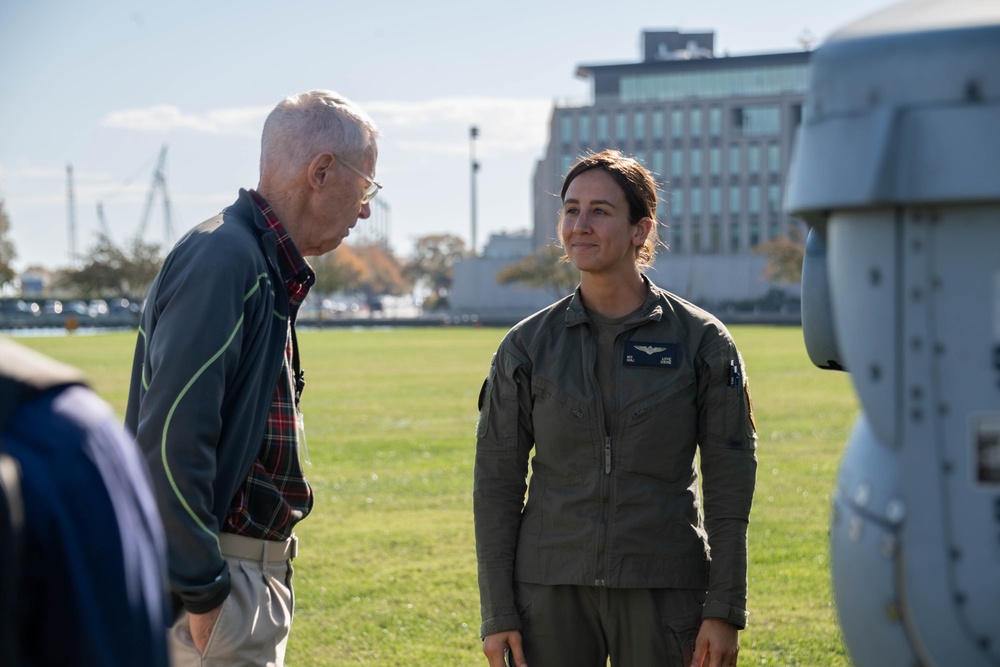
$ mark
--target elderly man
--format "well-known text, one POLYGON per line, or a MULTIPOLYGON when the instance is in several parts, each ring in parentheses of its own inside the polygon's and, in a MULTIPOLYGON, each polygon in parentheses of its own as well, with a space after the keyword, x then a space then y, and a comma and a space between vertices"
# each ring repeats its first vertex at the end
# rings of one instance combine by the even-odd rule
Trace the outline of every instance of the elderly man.
POLYGON ((170 588, 178 616, 169 634, 173 665, 282 665, 292 616, 291 561, 298 547, 292 528, 312 510, 313 496, 299 464, 303 420, 297 406, 304 384, 294 330, 296 314, 316 276, 303 258, 337 248, 358 220, 370 217, 370 202, 381 187, 374 179, 379 130, 362 110, 334 92, 317 90, 286 98, 268 115, 263 131, 258 190, 241 190, 236 203, 190 231, 171 251, 148 293, 136 346, 126 420, 147 458, 167 536, 170 588))

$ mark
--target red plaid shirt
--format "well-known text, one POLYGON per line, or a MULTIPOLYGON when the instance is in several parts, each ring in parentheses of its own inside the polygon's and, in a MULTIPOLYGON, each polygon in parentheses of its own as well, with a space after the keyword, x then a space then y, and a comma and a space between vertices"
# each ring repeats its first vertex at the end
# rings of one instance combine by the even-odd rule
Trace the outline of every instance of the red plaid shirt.
POLYGON ((298 445, 296 381, 294 374, 294 340, 292 330, 298 309, 315 280, 315 274, 296 248, 282 225, 266 201, 252 189, 250 194, 262 213, 269 228, 277 233, 277 250, 279 266, 290 305, 290 314, 283 366, 269 410, 264 437, 259 454, 247 478, 232 500, 223 530, 256 539, 283 540, 291 536, 293 525, 312 511, 313 495, 300 467, 298 445))

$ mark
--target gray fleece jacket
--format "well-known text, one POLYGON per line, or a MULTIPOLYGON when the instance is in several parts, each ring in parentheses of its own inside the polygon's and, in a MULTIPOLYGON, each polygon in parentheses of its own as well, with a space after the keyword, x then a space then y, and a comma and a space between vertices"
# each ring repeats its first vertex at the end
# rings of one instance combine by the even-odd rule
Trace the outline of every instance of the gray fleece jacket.
POLYGON ((172 250, 146 296, 134 357, 126 420, 146 458, 167 536, 169 579, 175 605, 199 614, 217 607, 229 595, 229 576, 217 539, 231 501, 260 450, 269 407, 281 368, 289 324, 289 307, 276 256, 276 240, 248 192, 241 190, 237 201, 221 213, 192 229, 172 250))

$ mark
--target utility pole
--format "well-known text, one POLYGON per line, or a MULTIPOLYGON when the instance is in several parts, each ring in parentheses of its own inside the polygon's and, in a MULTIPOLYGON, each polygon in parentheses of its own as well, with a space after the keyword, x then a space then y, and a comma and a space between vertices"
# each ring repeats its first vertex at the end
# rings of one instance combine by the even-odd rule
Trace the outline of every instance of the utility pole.
POLYGON ((73 170, 71 164, 67 164, 66 170, 67 174, 67 205, 68 227, 68 243, 69 263, 71 267, 75 267, 77 258, 76 245, 76 214, 73 181, 73 170))
POLYGON ((471 180, 470 204, 471 210, 471 252, 474 257, 477 251, 477 200, 476 196, 477 174, 480 166, 475 157, 475 141, 478 136, 478 128, 475 126, 470 126, 470 158, 471 180))

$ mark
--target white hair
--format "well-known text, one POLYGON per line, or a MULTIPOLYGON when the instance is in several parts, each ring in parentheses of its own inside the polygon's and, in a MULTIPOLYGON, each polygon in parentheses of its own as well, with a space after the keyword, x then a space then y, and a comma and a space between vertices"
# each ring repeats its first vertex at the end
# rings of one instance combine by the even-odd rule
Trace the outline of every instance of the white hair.
POLYGON ((285 98, 274 108, 265 121, 262 134, 260 166, 262 178, 266 172, 281 180, 289 178, 297 171, 308 164, 318 153, 331 152, 359 162, 375 149, 377 137, 382 133, 368 115, 348 99, 330 90, 314 90, 285 98))

